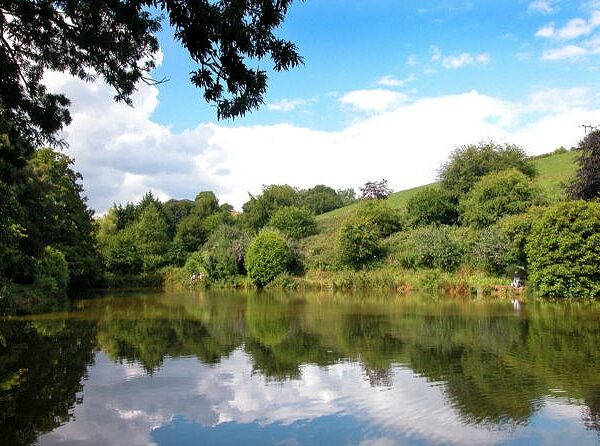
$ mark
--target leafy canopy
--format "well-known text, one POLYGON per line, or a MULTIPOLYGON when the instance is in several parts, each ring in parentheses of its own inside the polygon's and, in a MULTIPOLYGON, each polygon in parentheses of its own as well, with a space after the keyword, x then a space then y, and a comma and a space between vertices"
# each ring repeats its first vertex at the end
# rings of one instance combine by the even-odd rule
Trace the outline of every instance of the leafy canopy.
POLYGON ((451 154, 447 162, 442 165, 438 173, 442 188, 458 198, 468 192, 480 178, 490 173, 497 172, 511 168, 515 168, 531 178, 536 174, 535 169, 528 160, 525 151, 520 147, 510 144, 500 145, 491 141, 457 147, 451 154))
POLYGON ((273 32, 282 22, 292 0, 200 0, 196 1, 178 0, 117 0, 95 1, 63 0, 45 1, 23 0, 0 0, 0 27, 2 31, 0 41, 0 117, 9 119, 33 144, 56 143, 56 132, 70 123, 69 100, 62 94, 49 92, 43 82, 43 74, 48 71, 66 72, 88 82, 100 78, 115 90, 115 100, 130 103, 138 82, 155 83, 149 72, 155 67, 154 56, 159 47, 155 34, 161 29, 162 16, 153 11, 164 14, 174 32, 175 39, 187 50, 197 66, 190 74, 191 83, 204 90, 204 100, 216 106, 218 118, 236 118, 262 105, 268 77, 266 71, 255 66, 257 61, 270 58, 275 71, 287 70, 303 63, 293 43, 276 37, 273 32))

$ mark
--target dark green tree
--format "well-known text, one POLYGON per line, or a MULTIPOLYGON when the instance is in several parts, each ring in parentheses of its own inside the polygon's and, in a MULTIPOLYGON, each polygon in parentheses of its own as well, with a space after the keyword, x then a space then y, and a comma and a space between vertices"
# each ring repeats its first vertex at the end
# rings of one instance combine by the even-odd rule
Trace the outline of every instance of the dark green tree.
POLYGON ((579 167, 577 173, 576 178, 569 188, 570 195, 574 199, 580 199, 587 200, 600 199, 600 130, 595 130, 589 134, 580 142, 578 147, 580 154, 578 161, 579 167))
POLYGON ((318 185, 301 192, 300 196, 302 205, 312 211, 315 215, 319 215, 341 207, 344 205, 343 200, 333 188, 323 185, 318 185))
POLYGON ((253 229, 258 230, 264 226, 277 209, 288 206, 300 206, 300 194, 296 189, 289 185, 270 185, 268 186, 263 186, 262 194, 256 197, 251 196, 250 200, 243 205, 244 216, 243 217, 245 223, 253 229))
POLYGON ((29 161, 26 173, 27 182, 20 200, 26 212, 24 224, 26 238, 22 238, 22 250, 34 257, 38 257, 45 246, 50 245, 58 249, 64 254, 69 266, 70 284, 77 287, 90 285, 96 280, 100 265, 96 244, 96 227, 93 217, 93 210, 88 208, 81 183, 83 177, 72 169, 73 160, 63 154, 51 149, 38 149, 29 161))
POLYGON ((165 15, 175 32, 175 37, 198 65, 190 74, 192 83, 203 90, 205 101, 216 105, 218 118, 232 118, 243 115, 262 104, 268 77, 265 70, 253 67, 256 60, 272 59, 274 71, 286 70, 303 63, 294 44, 275 36, 274 31, 283 21, 292 0, 209 1, 124 0, 96 1, 59 0, 50 1, 17 0, 1 0, 0 5, 0 67, 0 117, 10 120, 28 140, 37 145, 57 142, 57 132, 70 122, 69 101, 63 94, 49 93, 43 82, 43 74, 49 70, 68 73, 86 81, 101 78, 115 90, 115 100, 129 103, 138 82, 157 83, 148 76, 155 65, 153 57, 158 49, 156 34, 161 29, 161 16, 154 14, 154 10, 165 15))

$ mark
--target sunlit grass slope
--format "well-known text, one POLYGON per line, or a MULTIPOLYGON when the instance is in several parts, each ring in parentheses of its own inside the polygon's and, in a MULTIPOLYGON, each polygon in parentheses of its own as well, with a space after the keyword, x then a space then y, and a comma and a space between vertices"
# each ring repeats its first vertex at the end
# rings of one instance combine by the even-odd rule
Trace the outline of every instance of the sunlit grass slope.
MULTIPOLYGON (((535 179, 536 184, 543 190, 549 200, 556 201, 565 197, 563 185, 569 182, 575 173, 577 168, 576 164, 577 152, 566 152, 568 153, 552 154, 532 161, 537 171, 537 175, 535 179)), ((409 199, 417 193, 436 184, 432 183, 393 193, 387 200, 387 203, 390 207, 404 209, 409 199)), ((353 204, 318 216, 317 219, 322 225, 326 227, 337 221, 342 217, 346 216, 356 208, 357 204, 353 204)))

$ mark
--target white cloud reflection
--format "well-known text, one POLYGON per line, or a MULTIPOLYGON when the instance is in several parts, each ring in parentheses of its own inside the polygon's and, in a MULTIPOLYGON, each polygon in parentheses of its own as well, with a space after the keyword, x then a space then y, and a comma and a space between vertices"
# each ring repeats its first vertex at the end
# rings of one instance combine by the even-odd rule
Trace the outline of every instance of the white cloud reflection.
MULTIPOLYGON (((299 379, 275 383, 254 371, 251 358, 239 349, 215 366, 208 366, 193 358, 169 359, 152 377, 131 372, 131 366, 111 363, 102 352, 98 354, 85 385, 82 404, 75 407, 74 420, 39 438, 39 445, 78 444, 143 445, 152 444, 152 430, 162 427, 168 427, 177 416, 206 427, 218 428, 221 423, 235 422, 240 424, 255 423, 263 427, 271 425, 289 426, 297 422, 310 422, 325 416, 347 416, 369 427, 361 441, 364 445, 409 443, 479 445, 492 444, 535 435, 552 445, 552 428, 545 435, 536 423, 513 430, 489 429, 484 426, 465 424, 458 413, 445 399, 442 385, 432 383, 403 367, 394 367, 391 387, 371 387, 359 364, 346 362, 324 367, 303 365, 299 379)), ((568 405, 556 399, 547 401, 542 410, 550 420, 559 416, 563 420, 580 420, 580 407, 568 405)), ((577 439, 581 432, 569 432, 577 439)))

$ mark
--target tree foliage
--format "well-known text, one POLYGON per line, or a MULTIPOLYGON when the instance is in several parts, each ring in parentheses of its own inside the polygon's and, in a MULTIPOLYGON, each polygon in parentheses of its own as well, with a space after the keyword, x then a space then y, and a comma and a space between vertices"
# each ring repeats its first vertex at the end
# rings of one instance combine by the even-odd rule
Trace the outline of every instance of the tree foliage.
POLYGON ((357 215, 350 217, 344 221, 339 230, 337 238, 337 248, 339 261, 343 265, 358 269, 377 259, 381 253, 380 230, 369 217, 357 215))
POLYGON ((260 229, 266 224, 278 208, 289 206, 300 206, 300 195, 297 189, 287 184, 279 185, 275 185, 264 186, 261 194, 257 197, 251 196, 250 200, 243 205, 244 217, 244 222, 250 227, 256 230, 260 229))
POLYGON ((277 230, 266 228, 257 234, 250 243, 247 250, 245 260, 245 266, 250 280, 258 287, 263 287, 272 281, 279 274, 290 271, 295 260, 293 252, 284 236, 277 230))
POLYGON ((430 187, 419 192, 410 198, 407 203, 407 216, 411 225, 415 226, 440 225, 453 225, 458 223, 459 212, 456 200, 452 195, 445 190, 438 187, 430 187))
POLYGON ((315 234, 317 231, 317 225, 314 216, 307 209, 294 206, 287 206, 278 209, 269 220, 268 225, 279 230, 287 236, 297 240, 315 234))
POLYGON ((461 146, 455 149, 451 154, 447 162, 442 165, 438 173, 438 178, 441 183, 441 187, 458 198, 467 193, 481 177, 491 173, 513 168, 517 169, 529 177, 533 177, 535 173, 533 166, 528 160, 525 151, 518 146, 509 144, 500 145, 491 141, 461 146))
POLYGON ((505 216, 518 214, 526 212, 531 206, 542 203, 541 192, 526 175, 515 169, 510 169, 501 172, 488 174, 478 181, 460 203, 461 219, 463 223, 479 228, 485 227, 493 224, 505 216))
POLYGON ((600 297, 600 270, 597 263, 600 258, 600 203, 579 201, 558 204, 550 207, 534 222, 526 246, 530 272, 529 278, 536 291, 542 296, 567 298, 600 297))
POLYGON ((580 199, 587 200, 600 199, 600 130, 595 130, 589 134, 580 142, 578 147, 580 154, 578 161, 579 167, 577 173, 576 178, 569 188, 570 195, 574 199, 580 199))
POLYGON ((359 188, 361 193, 360 200, 370 199, 384 199, 388 197, 392 192, 392 188, 389 188, 387 179, 383 179, 380 181, 370 181, 366 182, 363 186, 359 188))
POLYGON ((112 0, 99 2, 67 0, 43 1, 24 0, 14 1, 0 1, 2 37, 0 41, 0 115, 13 123, 29 141, 37 145, 56 142, 56 133, 70 122, 69 101, 63 94, 49 93, 43 82, 44 73, 50 70, 68 73, 88 82, 100 77, 115 90, 115 100, 129 103, 138 82, 156 83, 149 76, 155 66, 154 57, 159 47, 155 34, 161 29, 161 17, 152 13, 150 8, 155 8, 166 16, 175 33, 175 37, 198 65, 190 74, 191 83, 203 90, 205 101, 216 105, 218 118, 232 118, 243 115, 262 104, 268 77, 265 70, 252 67, 255 60, 272 59, 274 71, 286 70, 303 63, 294 44, 275 36, 274 31, 283 21, 292 0, 252 0, 241 2, 231 0, 215 2, 208 0, 194 2, 145 0, 133 1, 112 0))

